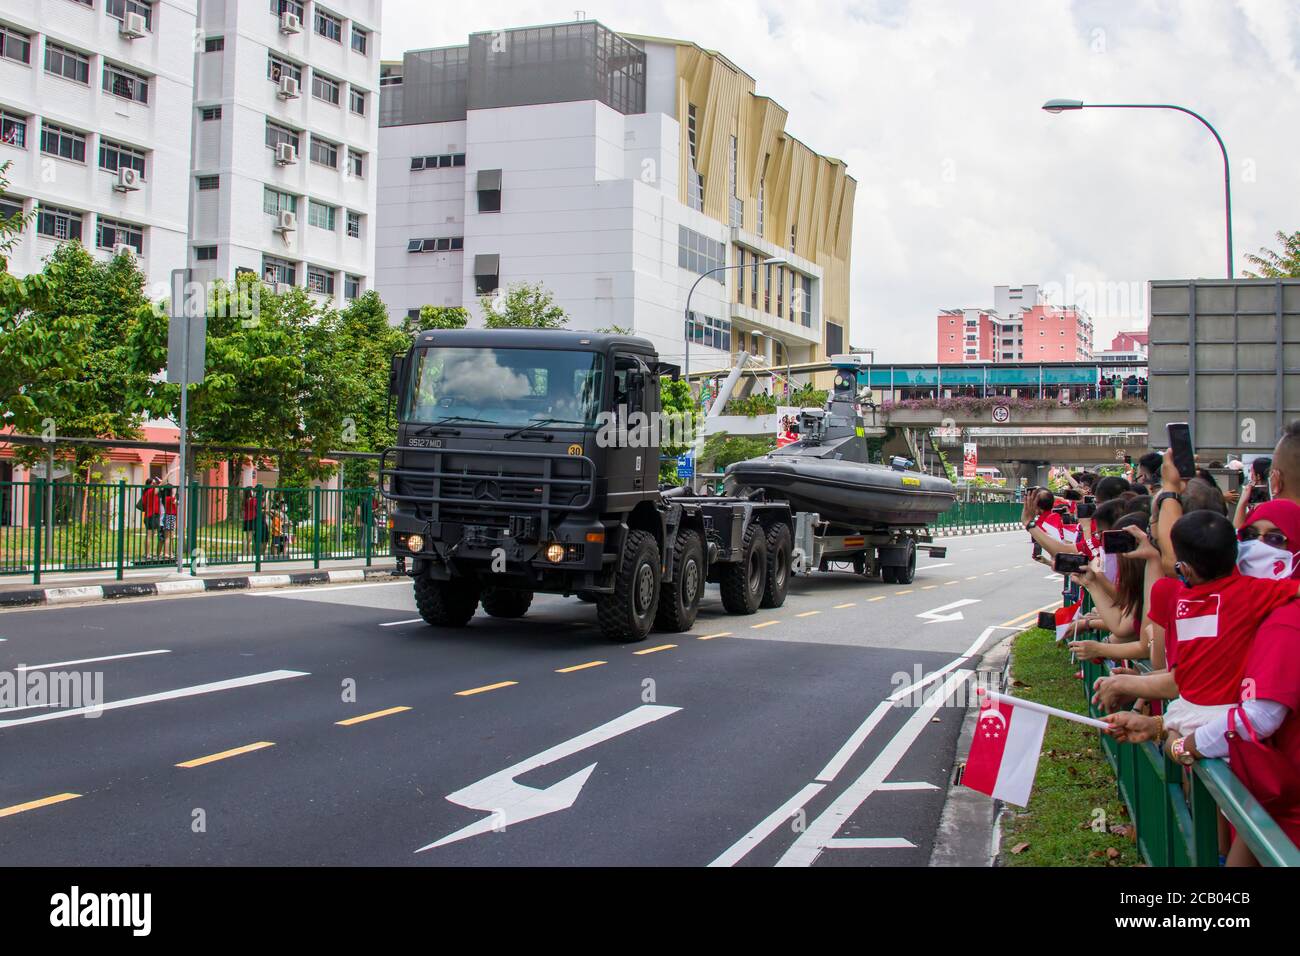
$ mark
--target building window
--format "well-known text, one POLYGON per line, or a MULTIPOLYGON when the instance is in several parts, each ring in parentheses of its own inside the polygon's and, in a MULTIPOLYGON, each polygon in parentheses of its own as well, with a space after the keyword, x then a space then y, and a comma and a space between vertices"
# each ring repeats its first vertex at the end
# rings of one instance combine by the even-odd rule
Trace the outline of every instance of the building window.
POLYGON ((337 106, 340 101, 340 86, 339 82, 317 71, 313 71, 312 80, 312 97, 337 106))
POLYGON ((352 113, 365 116, 366 109, 367 95, 365 91, 350 86, 349 91, 349 108, 352 113))
POLYGON ((46 154, 85 163, 86 139, 84 134, 43 122, 41 130, 41 150, 46 154))
POLYGON ((354 25, 351 32, 351 46, 352 50, 363 55, 367 53, 368 40, 369 32, 354 25))
POLYGON ((764 159, 762 172, 760 176, 757 193, 757 223, 756 221, 757 232, 760 236, 764 235, 765 229, 765 181, 766 171, 770 155, 765 155, 764 159))
POLYGON ((216 245, 209 245, 207 246, 199 246, 195 248, 196 261, 215 261, 218 257, 218 250, 216 245))
POLYGON ((115 172, 121 168, 134 168, 139 175, 141 179, 145 178, 146 166, 146 155, 143 151, 101 138, 99 150, 99 168, 115 172))
POLYGON ((800 315, 799 318, 802 326, 811 328, 812 322, 811 306, 812 302, 812 281, 811 277, 801 276, 802 291, 800 315))
POLYGON ((13 218, 25 215, 24 200, 19 198, 6 195, 0 195, 0 221, 7 222, 13 218))
POLYGON ((224 36, 218 36, 216 37, 209 37, 205 39, 204 48, 204 53, 220 52, 224 50, 224 36))
POLYGON ((687 228, 679 224, 679 266, 701 275, 725 265, 725 248, 724 244, 687 228))
POLYGON ((37 233, 58 240, 80 240, 82 236, 82 213, 53 207, 40 206, 37 211, 37 233))
POLYGON ((142 0, 106 0, 105 11, 108 16, 124 21, 127 13, 139 13, 144 19, 146 30, 152 31, 153 4, 142 0))
POLYGON ((790 244, 789 248, 792 253, 796 251, 797 239, 797 224, 792 224, 790 230, 790 244))
POLYGON ((277 56, 273 53, 268 53, 267 77, 271 81, 278 84, 283 76, 291 76, 301 84, 302 74, 302 67, 295 63, 277 56))
POLYGON ((265 142, 267 147, 274 150, 283 142, 292 145, 296 157, 300 150, 300 135, 298 131, 279 125, 268 120, 266 124, 265 142))
POLYGON ((200 107, 201 121, 207 121, 221 120, 222 116, 222 106, 212 106, 210 107, 200 107))
POLYGON ((411 157, 410 170, 427 170, 437 168, 465 167, 466 161, 466 153, 452 153, 411 157))
POLYGON ((265 187, 264 192, 264 213, 274 216, 283 211, 297 212, 297 197, 291 194, 265 187))
POLYGON ((364 178, 364 154, 352 149, 348 149, 348 174, 359 179, 364 178))
POLYGON ((501 211, 502 193, 502 170, 497 169, 479 170, 477 178, 477 191, 478 213, 495 213, 501 211))
POLYGON ((308 223, 313 226, 330 231, 335 231, 335 225, 337 208, 311 199, 308 206, 308 223))
POLYGON ((745 296, 745 281, 747 253, 743 248, 737 247, 736 252, 737 265, 740 267, 736 270, 737 279, 736 298, 737 302, 743 304, 745 296))
POLYGON ((686 321, 685 328, 685 335, 691 342, 729 352, 731 348, 732 334, 731 324, 728 320, 716 318, 692 311, 686 321))
POLYGON ((30 64, 31 39, 30 35, 4 25, 0 24, 0 56, 26 64, 30 64))
POLYGON ((308 291, 323 295, 333 295, 335 288, 335 272, 308 265, 307 270, 307 285, 308 291))
POLYGON ((688 198, 690 207, 698 211, 703 211, 704 183, 703 178, 699 173, 697 167, 697 111, 694 104, 688 104, 688 198))
POLYGON ((494 293, 499 286, 500 267, 500 257, 496 254, 480 254, 475 256, 474 267, 475 285, 476 293, 480 295, 494 293))
POLYGON ((206 175, 197 177, 197 189, 200 191, 214 190, 219 189, 220 184, 218 175, 206 175))
POLYGON ((362 277, 350 274, 345 274, 344 289, 344 298, 350 301, 359 297, 362 290, 362 277))
POLYGON ((69 79, 89 86, 89 58, 85 55, 64 47, 53 44, 47 40, 45 47, 44 68, 47 73, 69 79))
POLYGON ((338 162, 338 145, 314 135, 311 140, 310 151, 310 159, 313 163, 331 168, 337 168, 338 162))
POLYGON ((138 254, 143 254, 143 226, 120 222, 100 216, 97 222, 96 244, 98 248, 111 249, 120 244, 128 245, 138 254))
POLYGON ((407 253, 415 253, 445 251, 458 251, 463 250, 463 237, 443 237, 439 238, 417 238, 408 240, 407 253))
POLYGON ((826 352, 827 356, 832 356, 843 353, 844 348, 843 341, 843 327, 835 323, 826 322, 826 352))
POLYGON ((315 12, 315 33, 341 44, 343 27, 341 19, 317 8, 315 12))
POLYGON ((350 210, 347 212, 346 231, 346 235, 350 238, 361 238, 361 214, 355 211, 350 210))
POLYGON ((776 315, 783 318, 785 314, 784 309, 785 270, 779 266, 776 268, 777 282, 777 304, 776 315))
POLYGON ((298 17, 300 23, 304 14, 304 4, 299 0, 270 0, 270 6, 271 12, 277 16, 287 13, 291 13, 298 17))
POLYGON ((268 255, 263 255, 262 264, 262 273, 264 281, 275 284, 296 285, 296 266, 292 262, 268 255))
POLYGON ((0 143, 19 148, 26 148, 27 117, 0 110, 0 143))

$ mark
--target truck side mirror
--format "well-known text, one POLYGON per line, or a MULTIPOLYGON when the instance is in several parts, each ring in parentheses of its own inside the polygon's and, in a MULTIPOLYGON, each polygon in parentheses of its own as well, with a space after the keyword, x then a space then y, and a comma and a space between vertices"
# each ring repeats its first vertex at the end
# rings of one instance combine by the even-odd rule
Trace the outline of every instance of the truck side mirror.
POLYGON ((394 399, 398 396, 401 386, 406 353, 399 352, 393 354, 390 361, 390 371, 388 387, 388 399, 386 405, 386 424, 391 425, 394 399))

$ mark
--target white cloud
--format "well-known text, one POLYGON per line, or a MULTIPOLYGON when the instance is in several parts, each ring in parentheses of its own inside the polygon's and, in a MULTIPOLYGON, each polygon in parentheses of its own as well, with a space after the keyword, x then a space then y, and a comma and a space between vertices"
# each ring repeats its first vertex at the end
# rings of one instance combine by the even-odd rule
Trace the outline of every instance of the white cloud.
MULTIPOLYGON (((1053 116, 1039 109, 1052 96, 1098 102, 1173 102, 1202 112, 1224 135, 1232 161, 1236 271, 1243 268, 1242 254, 1272 244, 1275 231, 1300 229, 1300 169, 1294 162, 1300 138, 1293 110, 1300 87, 1300 31, 1293 5, 1283 0, 1240 0, 1234 3, 1151 0, 980 0, 876 0, 869 2, 726 0, 716 3, 612 0, 586 12, 616 30, 684 38, 721 51, 757 79, 758 89, 790 110, 789 130, 813 148, 845 160, 859 183, 853 253, 852 344, 876 347, 880 358, 919 362, 935 356, 934 316, 940 308, 991 304, 993 284, 1034 282, 1113 293, 1156 279, 1221 276, 1225 270, 1221 157, 1211 135, 1190 117, 1167 111, 1090 110, 1053 116)), ((484 11, 469 5, 431 5, 423 0, 385 0, 383 30, 384 57, 397 59, 404 49, 461 43, 471 31, 566 20, 574 8, 520 0, 496 0, 484 11)), ((1098 340, 1146 319, 1139 301, 1129 314, 1100 318, 1098 340)))

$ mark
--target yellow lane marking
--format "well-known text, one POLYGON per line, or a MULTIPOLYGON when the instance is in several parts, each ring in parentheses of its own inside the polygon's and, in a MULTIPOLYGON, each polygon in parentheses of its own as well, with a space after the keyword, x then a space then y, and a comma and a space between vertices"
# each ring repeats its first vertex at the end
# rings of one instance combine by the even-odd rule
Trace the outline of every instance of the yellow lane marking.
POLYGON ((955 580, 951 580, 953 581, 949 581, 945 582, 945 586, 955 585, 961 583, 955 580))
POLYGON ((633 652, 637 655, 644 655, 653 653, 677 647, 679 645, 673 644, 665 644, 633 652))
POLYGON ((995 572, 989 571, 991 572, 987 572, 982 576, 992 576, 995 572))
POLYGON ((70 792, 55 795, 0 809, 0 818, 63 802, 80 797, 82 795, 70 792))
POLYGON ((719 632, 713 634, 705 635, 698 638, 700 640, 710 640, 733 635, 732 632, 719 632))
POLYGON ((557 673, 565 674, 604 665, 608 662, 598 660, 555 670, 557 673))
POLYGON ((794 615, 798 618, 809 617, 818 614, 822 612, 815 610, 804 612, 794 615))
POLYGON ((468 696, 516 685, 519 682, 513 681, 504 681, 461 691, 455 693, 456 696, 468 696))
POLYGON ((913 593, 913 589, 903 590, 894 592, 895 595, 904 595, 908 594, 913 593))
POLYGON ((764 628, 765 627, 777 624, 780 621, 774 620, 769 620, 751 626, 752 629, 764 628))
POLYGON ((874 602, 883 600, 888 596, 883 595, 875 597, 869 599, 869 602, 874 602))
POLYGON ((1030 611, 1023 614, 1006 622, 1002 626, 1008 627, 1017 626, 1036 616, 1040 611, 1051 610, 1055 610, 1061 606, 1058 601, 1030 611))
POLYGON ((274 746, 272 742, 262 741, 176 764, 180 768, 194 768, 225 759, 274 746))
MULTIPOLYGON (((856 602, 849 602, 833 606, 835 610, 836 609, 844 609, 854 607, 856 606, 856 602)), ((879 600, 874 598, 871 600, 879 600)))
POLYGON ((336 722, 337 726, 351 726, 371 720, 380 718, 394 714, 411 710, 410 706, 397 706, 357 716, 336 722))
POLYGON ((975 575, 973 575, 968 577, 964 580, 974 580, 979 576, 975 575))
POLYGON ((927 585, 929 586, 924 586, 920 589, 923 590, 927 590, 934 589, 938 587, 938 585, 927 585))

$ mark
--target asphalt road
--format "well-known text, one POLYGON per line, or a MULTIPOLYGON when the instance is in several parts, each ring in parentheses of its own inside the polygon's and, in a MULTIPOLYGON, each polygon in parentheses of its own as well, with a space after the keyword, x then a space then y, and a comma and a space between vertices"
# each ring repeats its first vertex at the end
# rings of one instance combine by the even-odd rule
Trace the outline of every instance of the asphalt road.
POLYGON ((410 582, 166 598, 0 614, 0 677, 73 672, 100 675, 105 711, 94 717, 38 704, 0 712, 0 865, 924 865, 929 857, 951 774, 963 708, 944 705, 974 664, 953 662, 1004 637, 1059 597, 1059 582, 1031 560, 1023 532, 948 539, 946 559, 922 559, 912 586, 888 585, 833 572, 794 580, 786 606, 749 617, 727 616, 712 586, 694 631, 621 647, 600 640, 592 605, 540 595, 525 620, 506 622, 479 615, 465 630, 436 632, 415 619, 410 582), (886 698, 937 670, 942 674, 895 707, 886 698))

